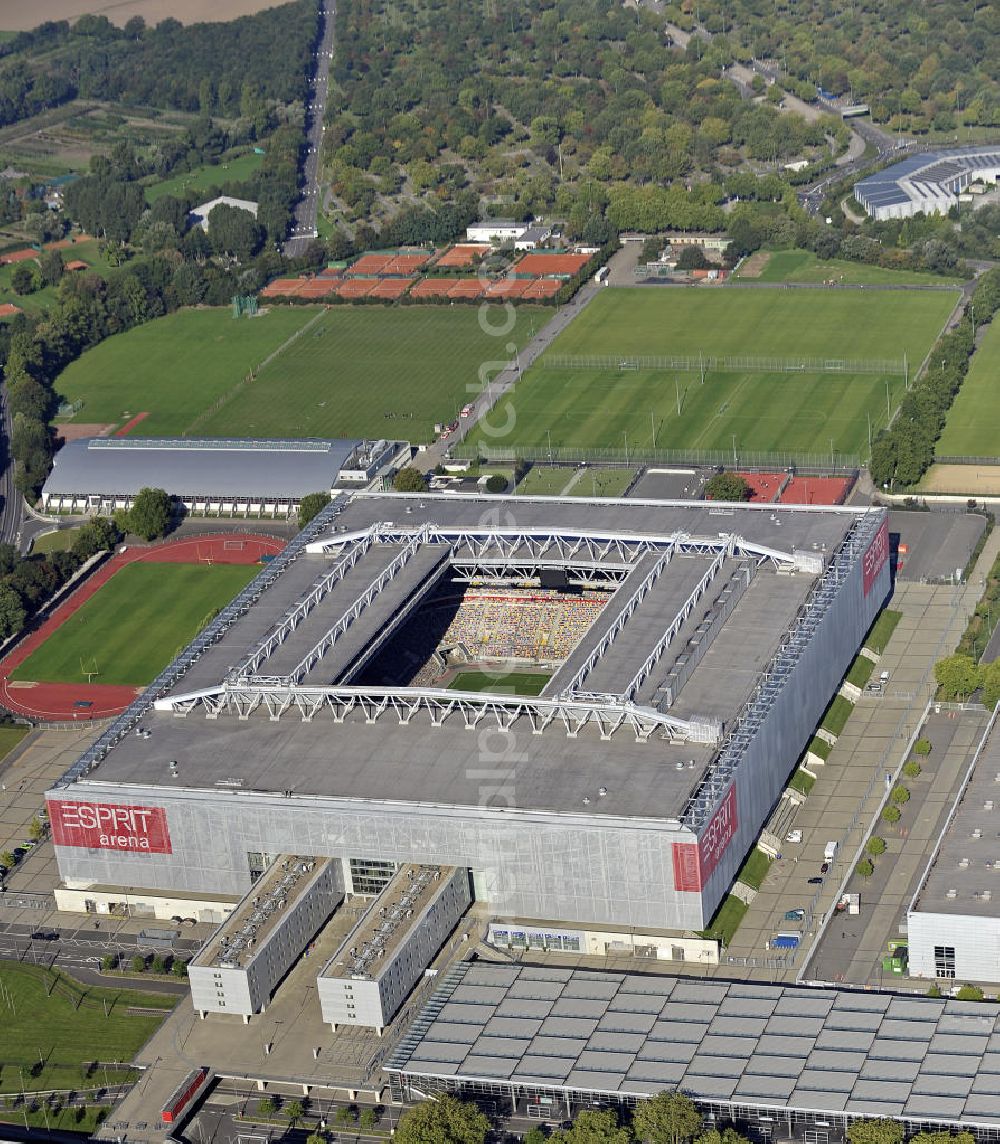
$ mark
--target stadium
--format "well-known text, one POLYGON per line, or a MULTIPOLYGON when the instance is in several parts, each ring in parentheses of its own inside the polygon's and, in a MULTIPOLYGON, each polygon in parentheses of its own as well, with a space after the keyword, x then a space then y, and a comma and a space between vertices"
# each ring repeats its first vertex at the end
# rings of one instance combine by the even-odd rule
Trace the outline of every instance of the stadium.
POLYGON ((996 145, 988 147, 973 147, 925 152, 908 157, 859 181, 854 188, 855 198, 870 216, 880 221, 905 218, 918 214, 945 214, 959 202, 959 195, 974 183, 995 184, 1000 171, 1000 149, 996 145))
POLYGON ((609 501, 342 493, 232 601, 46 794, 63 891, 89 909, 99 894, 146 899, 181 895, 191 908, 244 894, 277 854, 305 854, 338 860, 346 892, 378 892, 402 863, 436 863, 470 870, 475 897, 498 916, 690 930, 706 926, 785 786, 788 775, 889 591, 887 520, 883 509, 634 500, 609 501), (537 686, 518 686, 525 672, 537 686))

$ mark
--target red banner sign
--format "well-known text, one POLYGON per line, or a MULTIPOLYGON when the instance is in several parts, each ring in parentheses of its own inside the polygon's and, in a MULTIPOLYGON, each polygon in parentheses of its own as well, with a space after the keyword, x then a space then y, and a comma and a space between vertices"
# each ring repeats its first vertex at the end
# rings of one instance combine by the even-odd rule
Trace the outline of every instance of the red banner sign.
POLYGON ((145 806, 50 800, 47 804, 53 840, 56 845, 101 849, 123 850, 167 854, 173 853, 164 808, 145 806))
POLYGON ((889 557, 889 537, 888 522, 885 518, 864 555, 862 563, 863 577, 863 594, 867 597, 874 583, 889 557))
POLYGON ((738 827, 738 818, 736 789, 733 783, 696 845, 692 843, 673 843, 674 888, 683 892, 700 892, 704 884, 711 876, 726 850, 738 827))

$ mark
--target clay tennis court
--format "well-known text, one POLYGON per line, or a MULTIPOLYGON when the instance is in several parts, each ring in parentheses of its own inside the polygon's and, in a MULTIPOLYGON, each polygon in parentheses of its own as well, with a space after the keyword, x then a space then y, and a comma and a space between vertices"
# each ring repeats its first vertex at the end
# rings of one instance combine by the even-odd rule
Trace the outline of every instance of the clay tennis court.
POLYGON ((18 667, 125 566, 134 563, 183 563, 254 564, 281 551, 285 543, 267 535, 211 534, 144 547, 128 547, 127 551, 116 553, 89 577, 34 630, 29 632, 0 662, 0 702, 12 712, 36 720, 65 722, 103 719, 120 713, 144 688, 91 683, 60 683, 18 682, 9 678, 18 667))

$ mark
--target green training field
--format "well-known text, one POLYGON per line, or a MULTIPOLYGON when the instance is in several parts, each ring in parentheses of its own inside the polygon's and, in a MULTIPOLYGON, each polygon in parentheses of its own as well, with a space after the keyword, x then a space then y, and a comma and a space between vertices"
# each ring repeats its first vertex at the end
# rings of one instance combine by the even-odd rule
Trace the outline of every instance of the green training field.
MULTIPOLYGON (((151 414, 132 431, 137 436, 163 435, 289 437, 397 437, 415 442, 431 440, 435 422, 450 421, 479 390, 479 367, 492 367, 491 377, 511 355, 510 343, 523 346, 554 312, 544 307, 517 307, 514 328, 493 336, 482 329, 478 307, 412 306, 408 307, 340 306, 324 312, 315 307, 273 306, 263 316, 234 320, 228 308, 183 310, 106 340, 73 363, 55 380, 60 398, 84 403, 72 420, 88 423, 122 423, 139 411, 151 414), (287 347, 248 384, 245 375, 287 342, 287 347)), ((493 306, 490 321, 500 323, 503 311, 493 306)))
POLYGON ((957 291, 859 291, 835 292, 759 289, 626 288, 602 290, 527 373, 510 400, 515 413, 513 430, 503 439, 476 433, 472 443, 508 447, 651 450, 656 449, 742 450, 853 454, 867 453, 868 417, 874 432, 887 421, 887 384, 891 406, 897 405, 904 387, 903 378, 839 373, 708 374, 703 385, 699 373, 652 370, 559 370, 545 367, 548 354, 629 356, 667 354, 805 356, 828 359, 863 358, 901 360, 905 351, 912 373, 925 356, 957 300, 957 291))
POLYGON ((495 674, 479 671, 468 671, 458 675, 449 686, 450 689, 468 692, 490 692, 523 696, 538 696, 552 675, 546 673, 514 672, 495 674))
POLYGON ((923 285, 938 286, 960 283, 959 279, 939 276, 924 272, 888 269, 839 259, 820 260, 813 252, 795 249, 772 252, 760 275, 751 277, 750 281, 813 284, 832 282, 843 284, 864 284, 923 285))
POLYGON ((1000 456, 1000 436, 997 428, 1000 423, 1000 386, 997 379, 1000 374, 1000 320, 994 320, 987 329, 973 357, 969 371, 947 416, 945 427, 935 449, 937 456, 1000 456))
POLYGON ((220 186, 230 182, 241 182, 250 179, 258 170, 264 158, 251 152, 234 158, 226 159, 218 164, 204 166, 151 185, 145 188, 145 196, 147 203, 152 204, 158 199, 168 194, 180 197, 190 192, 201 192, 211 187, 220 186))
POLYGON ((84 402, 72 420, 88 423, 122 423, 139 411, 151 414, 138 428, 136 436, 179 435, 192 428, 197 418, 241 384, 246 375, 319 312, 311 307, 281 307, 257 317, 233 320, 230 308, 185 309, 106 340, 74 361, 56 380, 54 387, 62 400, 84 402))
MULTIPOLYGON (((432 440, 434 423, 454 420, 462 406, 480 392, 479 371, 482 366, 492 367, 491 377, 512 354, 511 342, 521 348, 554 313, 550 308, 518 306, 513 328, 497 337, 483 331, 478 306, 385 306, 335 306, 268 365, 251 385, 198 426, 197 436, 243 436, 396 437, 418 443, 432 440)), ((490 321, 500 324, 503 311, 494 306, 490 321)))
POLYGON ((215 614, 260 570, 255 565, 192 564, 139 562, 124 566, 15 670, 11 678, 24 681, 79 683, 87 680, 87 672, 96 670, 94 683, 139 686, 148 684, 215 614))
MULTIPOLYGON (((22 1086, 27 1090, 79 1089, 85 1085, 84 1072, 90 1062, 128 1061, 160 1025, 162 1018, 155 1015, 130 1016, 125 1012, 130 1005, 169 1012, 177 998, 137 990, 82 986, 63 974, 35 966, 5 961, 0 964, 0 1022, 3 1026, 4 1060, 0 1081, 0 1093, 19 1092, 22 1086), (41 1053, 44 1064, 36 1073, 41 1053)), ((89 1086, 99 1086, 104 1082, 100 1069, 89 1082, 89 1086)))

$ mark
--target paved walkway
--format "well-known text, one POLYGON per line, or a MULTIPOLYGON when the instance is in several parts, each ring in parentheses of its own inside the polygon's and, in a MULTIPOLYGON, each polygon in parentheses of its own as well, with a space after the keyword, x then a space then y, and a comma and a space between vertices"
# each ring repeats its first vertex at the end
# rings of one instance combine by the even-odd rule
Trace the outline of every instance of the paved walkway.
MULTIPOLYGON (((884 794, 884 774, 894 773, 936 687, 933 675, 934 662, 953 651, 981 594, 980 577, 991 566, 1000 548, 1000 532, 992 533, 967 584, 957 587, 898 582, 889 606, 904 614, 878 666, 891 674, 884 696, 860 699, 794 823, 805 835, 802 845, 786 845, 781 858, 775 862, 726 953, 726 957, 759 960, 761 964, 747 970, 750 977, 793 979, 805 962, 805 956, 818 931, 815 926, 806 930, 802 951, 792 969, 769 969, 763 962, 774 955, 765 947, 777 932, 788 927, 783 913, 794 908, 810 908, 816 923, 840 899, 841 887, 884 794), (819 876, 825 844, 833 839, 839 842, 837 857, 820 888, 809 884, 808 878, 819 876)), ((724 959, 722 968, 731 974, 734 965, 724 959)))

